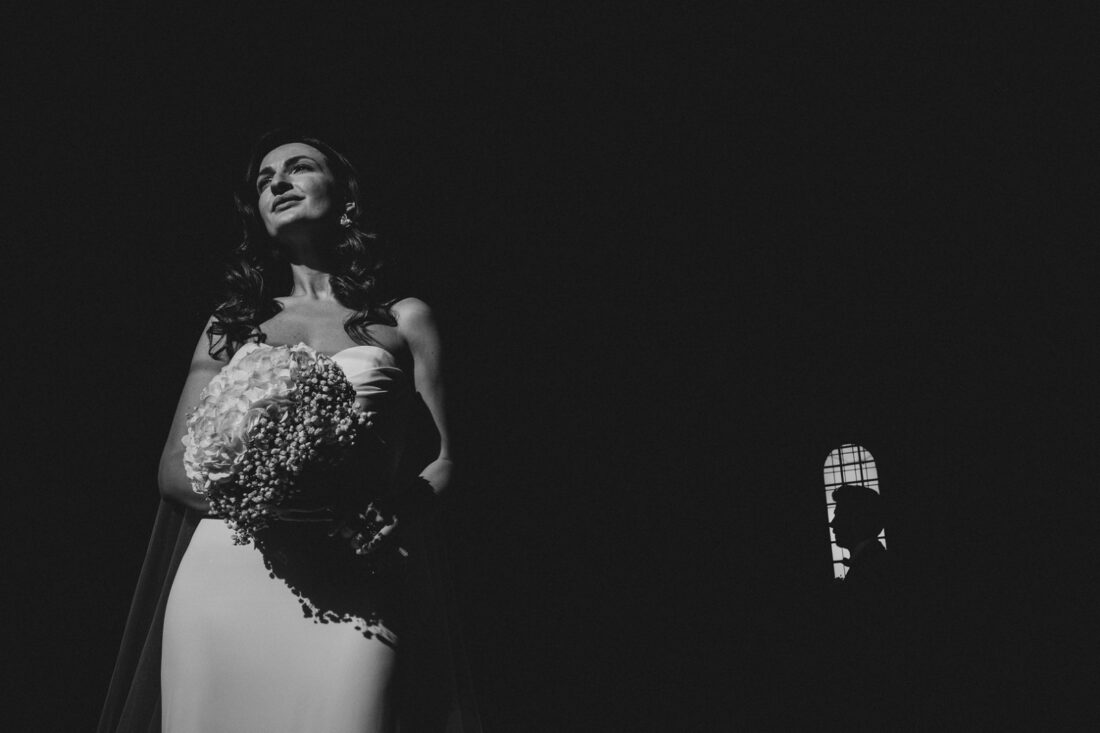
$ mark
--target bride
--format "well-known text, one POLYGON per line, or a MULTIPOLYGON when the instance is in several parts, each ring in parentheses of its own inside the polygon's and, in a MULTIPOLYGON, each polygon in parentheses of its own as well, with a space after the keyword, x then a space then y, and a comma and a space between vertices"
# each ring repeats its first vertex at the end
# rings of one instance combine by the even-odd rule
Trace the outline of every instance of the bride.
POLYGON ((320 140, 283 131, 264 136, 255 147, 236 198, 245 233, 226 272, 227 297, 215 311, 198 342, 160 462, 159 485, 163 499, 99 728, 103 731, 163 731, 167 733, 458 731, 479 730, 459 647, 447 620, 448 588, 439 580, 440 546, 433 538, 435 504, 451 483, 454 468, 442 370, 440 336, 430 308, 417 298, 383 302, 377 290, 381 267, 373 236, 361 229, 358 175, 344 156, 320 140), (192 490, 182 462, 186 419, 206 386, 244 343, 305 344, 333 359, 351 383, 378 439, 324 479, 345 487, 369 486, 382 499, 351 513, 328 506, 297 505, 253 544, 235 545, 225 520, 210 516, 205 499, 192 490), (438 434, 439 454, 411 474, 402 471, 402 445, 415 407, 425 408, 438 434), (386 572, 366 571, 366 561, 389 559, 386 572), (352 548, 369 548, 374 557, 359 559, 352 548))

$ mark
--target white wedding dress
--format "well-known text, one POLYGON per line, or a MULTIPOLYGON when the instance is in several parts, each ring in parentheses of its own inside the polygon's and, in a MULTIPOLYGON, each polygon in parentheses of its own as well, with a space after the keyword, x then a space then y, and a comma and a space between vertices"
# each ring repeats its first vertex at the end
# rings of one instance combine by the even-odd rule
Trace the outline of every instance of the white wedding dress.
MULTIPOLYGON (((312 558, 308 542, 292 545, 287 552, 234 545, 229 528, 221 519, 205 518, 199 523, 174 580, 165 612, 161 666, 162 726, 163 733, 380 733, 397 730, 392 693, 401 645, 399 592, 392 579, 377 580, 338 568, 322 553, 312 558)), ((411 396, 409 382, 389 352, 375 346, 356 346, 332 355, 355 388, 359 404, 377 413, 390 442, 389 467, 378 480, 391 481, 411 396)))

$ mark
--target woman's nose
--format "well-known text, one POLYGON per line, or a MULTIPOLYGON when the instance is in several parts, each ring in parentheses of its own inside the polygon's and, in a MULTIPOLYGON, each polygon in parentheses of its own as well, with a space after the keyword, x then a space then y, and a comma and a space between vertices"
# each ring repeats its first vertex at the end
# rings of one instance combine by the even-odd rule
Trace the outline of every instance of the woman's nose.
POLYGON ((281 175, 277 175, 270 181, 270 187, 273 194, 277 195, 285 191, 290 187, 290 183, 281 175))

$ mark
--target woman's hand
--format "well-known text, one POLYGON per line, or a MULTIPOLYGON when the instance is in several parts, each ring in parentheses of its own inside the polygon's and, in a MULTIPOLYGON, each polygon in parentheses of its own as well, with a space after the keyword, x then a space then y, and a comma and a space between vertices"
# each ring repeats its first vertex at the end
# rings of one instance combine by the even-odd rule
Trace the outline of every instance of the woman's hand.
POLYGON ((379 555, 395 538, 394 531, 399 523, 397 516, 384 511, 373 502, 365 510, 341 522, 329 532, 329 536, 339 536, 346 540, 357 555, 379 555))
POLYGON ((437 496, 445 492, 452 482, 454 467, 453 462, 448 458, 438 458, 426 466, 420 474, 420 478, 426 481, 431 487, 433 493, 437 496))
MULTIPOLYGON (((451 480, 453 463, 446 459, 438 459, 427 466, 421 475, 405 484, 393 496, 370 503, 365 510, 338 520, 329 532, 330 537, 340 536, 357 554, 378 557, 385 555, 399 540, 398 527, 402 524, 407 525, 431 514, 436 508, 437 492, 451 480)), ((298 521, 321 521, 333 515, 329 514, 323 516, 318 513, 298 521)), ((396 551, 402 555, 406 554, 402 548, 396 546, 396 551)))

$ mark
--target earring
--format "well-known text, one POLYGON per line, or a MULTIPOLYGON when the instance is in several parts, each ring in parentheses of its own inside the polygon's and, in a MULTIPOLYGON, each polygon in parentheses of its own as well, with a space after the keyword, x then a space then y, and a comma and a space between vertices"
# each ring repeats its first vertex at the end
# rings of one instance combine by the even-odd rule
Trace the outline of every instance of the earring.
POLYGON ((353 221, 346 212, 340 217, 339 223, 342 227, 347 228, 352 227, 353 221))

